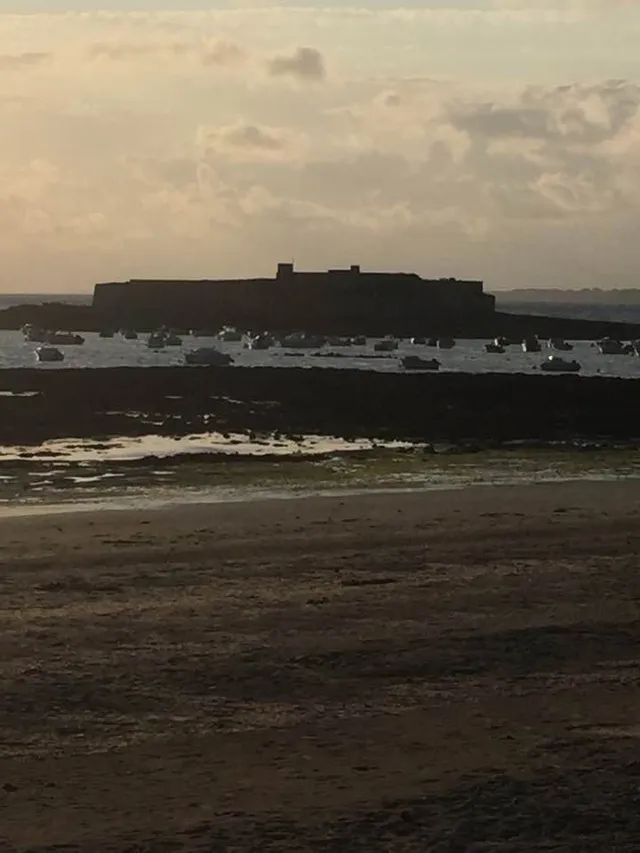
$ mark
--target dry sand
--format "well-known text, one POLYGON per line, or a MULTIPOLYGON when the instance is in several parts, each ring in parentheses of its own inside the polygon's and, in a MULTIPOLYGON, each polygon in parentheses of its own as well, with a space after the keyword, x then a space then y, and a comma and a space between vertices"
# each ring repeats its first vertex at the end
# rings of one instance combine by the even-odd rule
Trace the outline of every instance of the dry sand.
POLYGON ((418 494, 304 499, 180 508, 164 511, 112 512, 11 519, 0 521, 0 835, 10 849, 154 853, 276 851, 460 851, 640 851, 640 573, 640 482, 524 486, 418 494))

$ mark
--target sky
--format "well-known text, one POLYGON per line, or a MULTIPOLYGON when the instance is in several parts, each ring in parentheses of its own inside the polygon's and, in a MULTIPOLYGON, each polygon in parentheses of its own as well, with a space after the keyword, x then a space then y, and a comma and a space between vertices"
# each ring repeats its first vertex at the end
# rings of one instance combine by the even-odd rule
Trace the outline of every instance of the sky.
POLYGON ((480 277, 489 291, 526 287, 640 287, 640 0, 629 0, 356 0, 295 0, 75 0, 0 0, 0 292, 90 292, 96 282, 145 277, 204 278, 272 275, 278 261, 294 261, 300 269, 323 269, 359 262, 364 269, 415 271, 426 277, 480 277))

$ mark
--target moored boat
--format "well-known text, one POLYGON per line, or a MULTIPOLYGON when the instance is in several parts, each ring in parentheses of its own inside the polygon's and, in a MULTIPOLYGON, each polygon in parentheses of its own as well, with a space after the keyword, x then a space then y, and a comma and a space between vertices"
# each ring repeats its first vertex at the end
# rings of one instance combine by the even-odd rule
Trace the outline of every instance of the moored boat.
POLYGON ((234 359, 228 354, 220 351, 214 347, 202 347, 185 353, 185 364, 195 366, 227 366, 234 363, 234 359))
POLYGON ((401 359, 402 366, 407 370, 412 370, 435 371, 439 370, 441 365, 439 361, 435 358, 429 359, 424 359, 419 356, 413 355, 408 355, 401 359))
POLYGON ((62 351, 52 346, 44 345, 36 348, 35 353, 36 357, 39 362, 47 363, 60 362, 64 360, 64 355, 62 351))
POLYGON ((494 341, 489 343, 485 344, 485 349, 487 353, 491 353, 504 354, 505 350, 504 345, 500 344, 496 338, 494 341))
POLYGON ((245 348, 252 350, 266 350, 272 347, 275 342, 273 337, 267 331, 259 334, 249 336, 245 344, 245 348))
POLYGON ((438 349, 445 350, 451 349, 455 347, 456 343, 455 339, 450 337, 443 337, 438 339, 437 344, 438 349))
POLYGON ((393 351, 398 349, 398 342, 393 336, 388 336, 374 343, 374 351, 381 352, 386 352, 393 351))
POLYGON ((598 342, 598 348, 601 354, 608 355, 629 355, 634 354, 634 345, 626 344, 619 340, 610 338, 604 338, 598 342))
POLYGON ((163 331, 157 331, 150 334, 147 340, 147 347, 150 349, 157 350, 164 349, 166 337, 163 331))
POLYGON ((541 345, 539 339, 536 337, 528 337, 523 340, 522 344, 522 348, 524 352, 529 353, 536 353, 541 351, 541 345))
POLYGON ((196 337, 200 337, 213 338, 217 336, 218 332, 206 329, 191 329, 190 332, 191 336, 196 337))
POLYGON ((31 324, 26 324, 22 329, 23 334, 26 341, 31 342, 43 343, 46 342, 48 332, 41 327, 37 327, 31 324))
POLYGON ((241 342, 243 337, 243 333, 233 327, 224 327, 218 332, 217 336, 220 341, 229 343, 230 342, 241 342))
POLYGON ((554 338, 549 340, 549 347, 554 349, 558 351, 573 351, 573 345, 565 340, 563 339, 554 338))
POLYGON ((540 368, 542 371, 557 372, 578 372, 582 369, 580 363, 576 360, 568 360, 556 355, 550 355, 548 359, 541 364, 540 368))
POLYGON ((305 333, 296 333, 285 336, 279 340, 282 347, 298 348, 302 349, 319 348, 325 345, 326 341, 325 337, 314 335, 308 335, 305 333))
POLYGON ((54 331, 46 334, 46 343, 54 346, 59 345, 80 345, 84 344, 85 340, 81 335, 64 331, 54 331))
POLYGON ((164 342, 165 346, 182 346, 183 342, 181 338, 177 333, 171 331, 165 335, 164 342))

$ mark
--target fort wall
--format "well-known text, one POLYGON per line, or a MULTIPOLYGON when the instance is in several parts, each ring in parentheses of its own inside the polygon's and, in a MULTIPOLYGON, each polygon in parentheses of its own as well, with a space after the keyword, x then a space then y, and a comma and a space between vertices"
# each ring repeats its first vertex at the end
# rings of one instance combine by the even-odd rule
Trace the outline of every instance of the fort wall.
POLYGON ((219 280, 137 280, 97 284, 94 291, 93 307, 117 326, 155 326, 163 324, 184 327, 220 326, 227 324, 249 329, 301 330, 343 333, 415 333, 454 316, 488 317, 496 310, 494 297, 484 293, 482 282, 451 279, 426 280, 415 274, 364 272, 357 266, 320 272, 296 271, 292 264, 279 264, 274 278, 219 280))

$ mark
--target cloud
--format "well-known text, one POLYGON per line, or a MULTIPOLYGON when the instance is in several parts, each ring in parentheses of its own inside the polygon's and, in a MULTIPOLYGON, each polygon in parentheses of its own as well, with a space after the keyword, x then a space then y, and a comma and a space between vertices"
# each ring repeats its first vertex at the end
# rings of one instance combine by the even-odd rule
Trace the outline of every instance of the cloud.
POLYGON ((487 102, 454 105, 450 112, 451 123, 458 129, 485 138, 519 138, 543 140, 564 140, 577 143, 590 144, 600 143, 617 135, 634 119, 640 106, 640 85, 622 80, 613 80, 591 85, 570 84, 546 90, 540 88, 527 90, 512 104, 487 102))
POLYGON ((221 155, 238 162, 285 160, 293 161, 301 156, 305 146, 305 138, 286 129, 268 127, 242 122, 238 122, 233 125, 215 128, 201 128, 198 134, 198 145, 204 159, 221 155))
POLYGON ((592 3, 519 3, 459 2, 456 6, 432 0, 432 9, 409 2, 402 8, 272 8, 128 14, 111 12, 3 17, 3 34, 13 53, 0 66, 0 98, 3 141, 0 152, 0 287, 89 288, 96 279, 261 274, 270 272, 278 258, 294 255, 301 266, 324 267, 359 262, 369 268, 413 269, 424 274, 484 277, 489 287, 531 284, 597 285, 607 271, 631 276, 640 264, 640 242, 635 237, 640 210, 640 98, 636 75, 637 34, 630 11, 612 16, 592 3))
POLYGON ((309 47, 299 47, 293 54, 289 55, 284 54, 275 56, 267 61, 267 66, 269 74, 274 77, 287 76, 304 81, 319 81, 325 78, 326 72, 324 59, 320 51, 309 47))
POLYGON ((0 71, 10 71, 34 68, 42 65, 50 61, 53 56, 47 52, 25 52, 17 54, 0 54, 0 71))
POLYGON ((157 59, 158 57, 195 59, 204 65, 219 66, 229 66, 239 63, 246 57, 246 53, 238 44, 220 39, 211 39, 200 41, 174 39, 170 40, 95 43, 88 49, 87 54, 90 59, 120 62, 133 62, 143 59, 157 59))
POLYGON ((193 46, 185 42, 176 41, 161 43, 99 43, 92 45, 88 52, 89 57, 93 59, 105 59, 115 61, 130 61, 146 57, 156 57, 163 54, 172 54, 176 56, 183 56, 193 52, 193 46))

